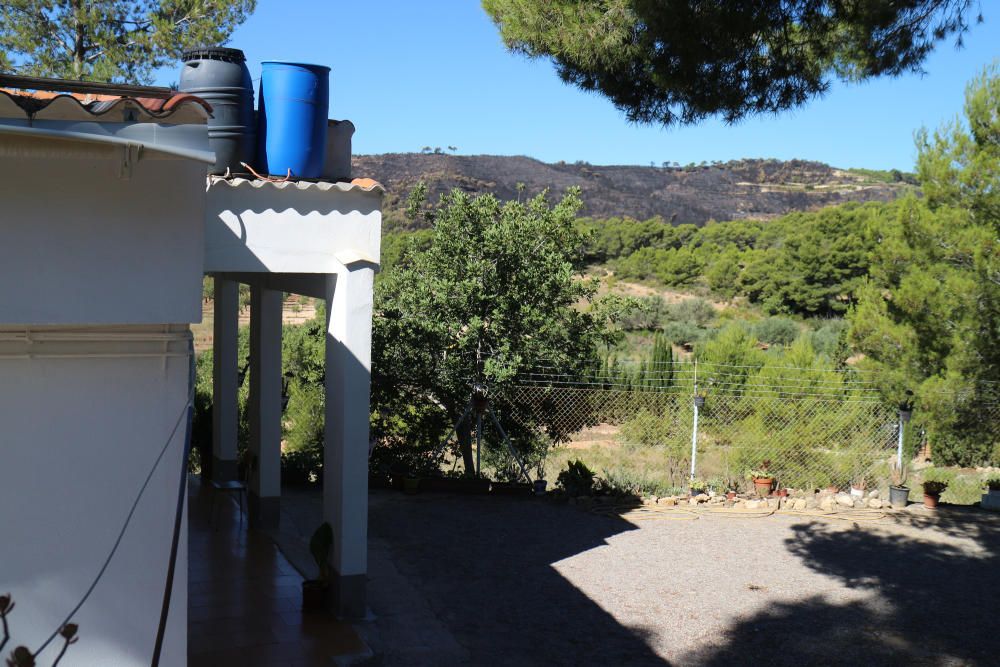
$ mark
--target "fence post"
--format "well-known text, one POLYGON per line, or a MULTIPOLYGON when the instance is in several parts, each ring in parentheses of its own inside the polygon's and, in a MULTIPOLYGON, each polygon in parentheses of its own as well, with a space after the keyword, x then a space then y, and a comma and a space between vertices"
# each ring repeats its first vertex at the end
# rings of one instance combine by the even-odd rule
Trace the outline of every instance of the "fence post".
POLYGON ((698 430, 699 410, 700 405, 704 403, 704 398, 696 395, 693 400, 693 421, 692 436, 691 459, 690 479, 694 480, 696 473, 697 441, 698 430))

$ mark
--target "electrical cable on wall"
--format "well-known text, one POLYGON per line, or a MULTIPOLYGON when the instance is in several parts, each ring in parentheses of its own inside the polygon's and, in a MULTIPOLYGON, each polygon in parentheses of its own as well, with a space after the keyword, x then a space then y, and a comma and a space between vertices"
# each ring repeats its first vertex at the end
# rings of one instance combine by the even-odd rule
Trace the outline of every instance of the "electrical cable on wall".
POLYGON ((189 336, 188 345, 188 350, 190 354, 189 375, 189 393, 188 397, 186 429, 180 468, 180 478, 170 554, 163 599, 151 667, 158 667, 169 613, 182 522, 187 485, 187 468, 190 451, 196 378, 196 362, 193 344, 193 338, 189 336))

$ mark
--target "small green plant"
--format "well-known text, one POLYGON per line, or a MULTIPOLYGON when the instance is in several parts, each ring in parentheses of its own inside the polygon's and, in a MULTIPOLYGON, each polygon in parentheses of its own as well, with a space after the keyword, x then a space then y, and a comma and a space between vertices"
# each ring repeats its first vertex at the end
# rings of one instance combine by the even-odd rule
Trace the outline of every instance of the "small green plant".
POLYGON ((595 474, 580 459, 568 462, 566 469, 560 472, 557 479, 557 484, 571 497, 590 495, 593 488, 595 474))
POLYGON ((985 480, 985 484, 989 491, 1000 491, 1000 475, 993 475, 985 480))
POLYGON ((949 485, 955 479, 955 473, 951 470, 943 468, 930 467, 923 471, 922 476, 922 485, 924 493, 930 495, 940 495, 949 485))
POLYGON ((771 479, 772 475, 766 467, 762 467, 760 468, 750 469, 745 472, 745 478, 752 481, 758 479, 771 479))
POLYGON ((691 491, 700 493, 705 491, 707 487, 706 481, 696 478, 690 480, 689 486, 691 491))
POLYGON ((928 495, 939 495, 944 492, 948 485, 945 481, 924 480, 922 484, 924 493, 928 495))
POLYGON ((330 571, 329 558, 333 543, 333 533, 332 528, 328 522, 324 522, 316 530, 311 537, 309 545, 310 551, 313 558, 317 565, 318 571, 318 580, 327 584, 330 580, 330 571))

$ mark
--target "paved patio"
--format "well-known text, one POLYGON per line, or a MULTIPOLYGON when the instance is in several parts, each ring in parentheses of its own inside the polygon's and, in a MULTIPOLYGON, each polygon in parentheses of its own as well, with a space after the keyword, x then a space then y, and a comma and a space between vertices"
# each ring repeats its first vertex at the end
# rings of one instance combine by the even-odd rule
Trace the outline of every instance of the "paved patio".
POLYGON ((188 654, 190 667, 220 667, 309 666, 334 664, 335 658, 363 654, 367 649, 351 625, 340 622, 326 614, 305 614, 300 610, 302 578, 266 535, 247 530, 245 517, 241 526, 236 505, 227 494, 218 497, 212 522, 211 489, 193 478, 189 484, 189 621, 188 654))

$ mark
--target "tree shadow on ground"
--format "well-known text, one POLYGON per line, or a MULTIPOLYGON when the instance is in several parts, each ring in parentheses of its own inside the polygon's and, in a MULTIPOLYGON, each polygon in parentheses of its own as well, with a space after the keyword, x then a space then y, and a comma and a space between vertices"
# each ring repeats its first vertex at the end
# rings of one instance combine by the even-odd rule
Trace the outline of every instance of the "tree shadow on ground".
POLYGON ((934 515, 895 514, 891 519, 892 532, 855 525, 846 529, 831 523, 815 521, 793 525, 794 536, 785 540, 788 551, 813 570, 833 578, 839 588, 849 588, 846 600, 835 600, 836 592, 795 602, 777 602, 766 611, 733 625, 716 647, 688 656, 681 664, 717 665, 746 664, 793 665, 994 665, 1000 663, 1000 598, 997 594, 1000 577, 1000 518, 972 509, 947 508, 934 515))
MULTIPOLYGON (((574 664, 625 665, 665 665, 665 661, 655 654, 643 630, 625 627, 557 571, 552 564, 603 545, 611 537, 637 527, 615 516, 589 516, 583 522, 575 509, 529 498, 504 501, 482 496, 398 495, 386 494, 370 505, 370 537, 388 545, 398 571, 420 587, 432 610, 465 651, 467 665, 539 665, 574 664)), ((433 658, 426 664, 443 664, 433 658)))

